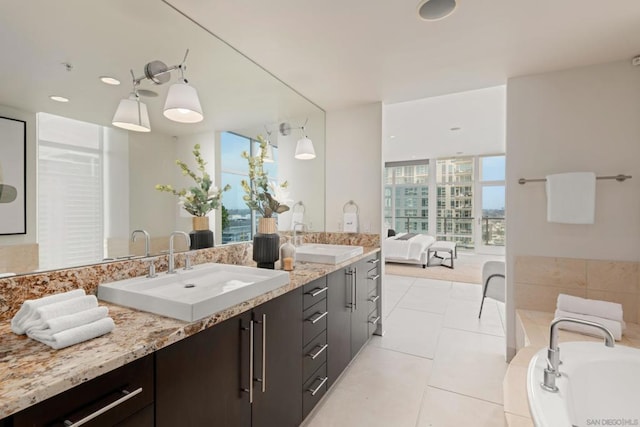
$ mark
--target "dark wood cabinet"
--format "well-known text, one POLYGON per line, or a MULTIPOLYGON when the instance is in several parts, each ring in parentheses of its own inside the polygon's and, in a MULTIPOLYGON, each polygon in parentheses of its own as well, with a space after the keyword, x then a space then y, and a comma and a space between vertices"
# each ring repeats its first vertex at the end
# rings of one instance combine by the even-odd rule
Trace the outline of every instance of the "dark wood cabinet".
POLYGON ((328 288, 327 301, 327 308, 329 313, 327 321, 327 338, 328 348, 327 365, 328 387, 332 385, 349 363, 351 359, 351 304, 352 294, 351 290, 352 280, 352 272, 350 266, 331 273, 327 276, 327 284, 328 288))
POLYGON ((89 419, 83 426, 122 426, 153 427, 154 423, 153 412, 149 413, 148 408, 153 408, 154 394, 153 355, 149 355, 46 400, 14 415, 8 425, 15 427, 30 426, 66 426, 84 419, 89 419))
POLYGON ((252 313, 255 327, 254 366, 255 377, 252 410, 252 427, 297 426, 302 422, 302 397, 299 386, 302 382, 302 333, 303 323, 302 310, 303 304, 302 289, 299 288, 254 308, 252 313))

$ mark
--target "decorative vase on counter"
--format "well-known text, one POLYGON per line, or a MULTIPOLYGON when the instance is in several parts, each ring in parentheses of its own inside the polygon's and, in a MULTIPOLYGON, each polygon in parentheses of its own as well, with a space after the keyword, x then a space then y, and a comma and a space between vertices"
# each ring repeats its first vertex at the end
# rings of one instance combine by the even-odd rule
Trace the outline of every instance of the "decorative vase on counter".
POLYGON ((275 263, 279 258, 279 243, 280 239, 277 230, 275 218, 260 218, 258 224, 258 231, 254 237, 253 242, 253 260, 257 262, 257 267, 262 268, 275 269, 275 263))
POLYGON ((209 228, 209 217, 203 216, 194 216, 192 219, 192 224, 193 230, 189 234, 191 241, 190 249, 192 250, 196 249, 209 248, 214 246, 214 239, 213 232, 209 228))

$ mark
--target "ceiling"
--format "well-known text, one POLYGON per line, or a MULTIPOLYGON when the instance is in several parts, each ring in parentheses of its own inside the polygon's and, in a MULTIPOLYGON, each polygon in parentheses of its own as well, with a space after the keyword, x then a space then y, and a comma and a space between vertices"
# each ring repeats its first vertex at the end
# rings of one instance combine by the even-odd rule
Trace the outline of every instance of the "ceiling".
POLYGON ((295 0, 246 1, 229 0, 166 0, 327 111, 372 102, 392 103, 505 84, 508 77, 530 74, 628 58, 640 54, 640 2, 636 0, 618 0, 611 2, 591 0, 458 0, 458 8, 449 18, 434 22, 424 22, 417 17, 417 0, 326 0, 314 2, 295 0))

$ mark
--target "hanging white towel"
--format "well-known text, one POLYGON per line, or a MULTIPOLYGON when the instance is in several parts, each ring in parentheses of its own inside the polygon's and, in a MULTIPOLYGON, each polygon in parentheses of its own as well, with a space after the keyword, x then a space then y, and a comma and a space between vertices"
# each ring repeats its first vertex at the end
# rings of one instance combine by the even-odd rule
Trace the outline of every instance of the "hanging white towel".
POLYGON ((595 216, 596 178, 595 174, 591 172, 576 172, 574 173, 568 173, 549 175, 546 178, 547 210, 547 218, 548 222, 572 224, 593 224, 595 216))
MULTIPOLYGON (((609 319, 581 314, 556 310, 554 314, 555 318, 564 317, 574 318, 598 323, 608 329, 612 334, 615 340, 619 341, 622 337, 623 327, 623 323, 609 319)), ((574 323, 565 322, 558 324, 558 328, 566 330, 578 332, 587 335, 599 337, 603 335, 602 331, 591 326, 574 323)))
POLYGON ((35 300, 28 300, 24 301, 21 307, 11 321, 11 328, 14 333, 19 334, 24 334, 26 330, 25 326, 27 322, 34 320, 36 313, 36 309, 51 304, 80 297, 85 295, 85 291, 82 289, 78 289, 67 292, 51 295, 35 300))
POLYGON ((299 225, 304 223, 304 212, 293 212, 291 215, 291 230, 301 230, 300 226, 302 225, 299 225))
POLYGON ((106 317, 91 323, 74 328, 65 330, 52 335, 49 337, 42 337, 38 338, 27 334, 32 338, 37 340, 55 349, 59 349, 67 347, 87 340, 92 339, 110 332, 114 329, 115 325, 113 321, 110 317, 106 317))
POLYGON ((343 214, 343 232, 358 233, 358 217, 357 213, 351 212, 347 212, 343 214))

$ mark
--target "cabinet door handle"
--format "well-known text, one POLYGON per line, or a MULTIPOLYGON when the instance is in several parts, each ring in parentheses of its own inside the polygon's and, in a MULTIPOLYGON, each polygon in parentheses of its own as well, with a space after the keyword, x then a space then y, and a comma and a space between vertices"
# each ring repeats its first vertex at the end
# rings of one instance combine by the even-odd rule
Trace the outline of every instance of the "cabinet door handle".
POLYGON ((352 278, 352 284, 353 282, 352 291, 352 303, 353 311, 357 311, 357 268, 354 268, 352 278))
POLYGON ((381 296, 377 295, 376 296, 369 299, 370 302, 374 303, 378 301, 380 297, 381 296))
POLYGON ((380 260, 379 258, 375 258, 375 259, 368 260, 367 263, 372 264, 377 264, 381 261, 380 260))
POLYGON ((369 320, 369 323, 373 324, 371 325, 376 325, 380 319, 382 317, 378 316, 377 317, 371 320, 369 320))
POLYGON ((378 279, 379 279, 380 275, 381 274, 376 274, 376 275, 372 277, 368 277, 369 280, 373 280, 374 281, 378 279))
POLYGON ((307 354, 307 357, 309 357, 313 360, 314 360, 319 356, 328 348, 328 344, 323 344, 315 353, 311 353, 307 354))
MULTIPOLYGON (((243 388, 242 391, 249 393, 249 403, 252 404, 253 402, 253 388, 254 370, 253 365, 254 367, 254 322, 251 318, 249 328, 250 335, 249 340, 249 385, 248 389, 243 388)), ((244 327, 241 329, 246 330, 244 327)))
POLYGON ((139 394, 143 391, 142 386, 132 392, 125 390, 120 391, 124 396, 92 413, 87 416, 76 422, 73 422, 69 420, 64 420, 64 425, 68 427, 74 426, 74 427, 83 425, 108 411, 113 408, 121 404, 139 394))
POLYGON ((315 297, 327 291, 328 289, 328 287, 323 287, 325 288, 315 288, 315 289, 305 294, 315 297))
POLYGON ((321 380, 321 383, 315 389, 311 388, 310 387, 307 391, 311 393, 312 396, 316 396, 315 395, 324 385, 327 382, 328 378, 329 377, 325 377, 323 378, 320 377, 316 378, 321 380))
MULTIPOLYGON (((347 269, 346 271, 345 269, 345 274, 350 277, 349 292, 350 290, 351 296, 350 294, 351 301, 346 303, 346 308, 348 308, 352 313, 353 311, 353 278, 355 274, 351 269, 347 269)), ((345 285, 345 299, 347 296, 347 288, 346 290, 347 285, 345 285)))
POLYGON ((313 324, 317 323, 319 321, 326 316, 327 316, 328 312, 328 311, 323 312, 325 313, 316 313, 313 315, 317 317, 313 318, 313 316, 307 319, 307 321, 309 321, 313 324))
POLYGON ((264 393, 266 390, 266 353, 267 339, 266 314, 263 313, 262 318, 262 330, 263 334, 262 345, 262 391, 264 393))

